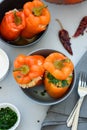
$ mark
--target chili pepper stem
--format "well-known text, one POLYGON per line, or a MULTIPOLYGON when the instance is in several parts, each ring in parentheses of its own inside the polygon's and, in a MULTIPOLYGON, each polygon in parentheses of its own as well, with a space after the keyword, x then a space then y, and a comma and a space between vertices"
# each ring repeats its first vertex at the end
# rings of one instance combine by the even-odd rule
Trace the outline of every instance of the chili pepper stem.
POLYGON ((59 24, 62 30, 63 29, 64 29, 62 24, 59 19, 56 19, 56 20, 59 24))
POLYGON ((20 67, 13 70, 13 72, 17 71, 21 71, 22 74, 28 74, 30 70, 28 65, 24 65, 20 67))
POLYGON ((40 16, 41 14, 43 9, 49 7, 46 5, 45 5, 38 7, 34 7, 32 11, 35 16, 40 16))

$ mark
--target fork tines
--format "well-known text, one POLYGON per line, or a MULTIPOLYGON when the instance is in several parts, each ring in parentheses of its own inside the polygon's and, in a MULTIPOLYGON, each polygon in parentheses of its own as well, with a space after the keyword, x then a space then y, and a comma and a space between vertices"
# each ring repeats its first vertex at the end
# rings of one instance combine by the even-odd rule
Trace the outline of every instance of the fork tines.
POLYGON ((86 86, 87 76, 86 72, 80 72, 79 82, 79 86, 81 86, 85 87, 86 86))

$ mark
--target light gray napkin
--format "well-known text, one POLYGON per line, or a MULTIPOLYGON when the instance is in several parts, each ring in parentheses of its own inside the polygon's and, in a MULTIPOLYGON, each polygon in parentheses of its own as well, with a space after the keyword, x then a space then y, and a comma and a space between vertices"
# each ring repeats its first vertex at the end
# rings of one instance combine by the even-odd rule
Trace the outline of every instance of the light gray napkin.
MULTIPOLYGON (((84 55, 82 57, 78 63, 75 68, 76 72, 76 83, 73 91, 69 97, 67 99, 60 103, 56 105, 51 106, 48 111, 46 117, 43 122, 42 125, 41 130, 69 130, 71 129, 67 127, 66 122, 67 119, 69 115, 77 101, 79 97, 77 93, 78 83, 79 72, 82 71, 87 72, 87 50, 84 55)), ((87 130, 87 96, 86 96, 83 102, 80 113, 79 121, 78 130, 87 130)))

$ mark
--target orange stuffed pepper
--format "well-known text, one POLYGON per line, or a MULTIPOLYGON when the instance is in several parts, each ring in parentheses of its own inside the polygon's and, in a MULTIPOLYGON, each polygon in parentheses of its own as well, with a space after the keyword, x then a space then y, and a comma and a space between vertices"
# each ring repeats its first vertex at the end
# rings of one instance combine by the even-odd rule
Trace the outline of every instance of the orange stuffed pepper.
POLYGON ((18 55, 14 61, 14 65, 13 76, 17 83, 23 88, 27 88, 36 86, 40 81, 41 83, 42 77, 43 79, 44 69, 43 65, 44 61, 44 57, 39 55, 27 56, 23 55, 19 55, 19 57, 18 55))
POLYGON ((55 98, 59 98, 63 96, 67 91, 72 81, 73 77, 73 72, 74 66, 70 59, 63 55, 64 54, 59 53, 55 53, 57 52, 53 53, 46 57, 44 64, 44 67, 46 71, 45 72, 45 76, 44 80, 45 88, 47 92, 51 97, 55 98))
POLYGON ((26 22, 26 25, 21 34, 22 37, 27 38, 31 38, 33 37, 42 31, 44 31, 49 23, 50 21, 50 13, 47 7, 42 1, 38 0, 35 0, 31 2, 26 2, 23 7, 23 11, 25 15, 26 19, 25 18, 26 22))
POLYGON ((23 12, 21 11, 16 10, 13 10, 6 12, 1 22, 0 31, 2 37, 7 40, 14 40, 18 38, 20 34, 20 32, 24 29, 25 25, 25 17, 23 12))

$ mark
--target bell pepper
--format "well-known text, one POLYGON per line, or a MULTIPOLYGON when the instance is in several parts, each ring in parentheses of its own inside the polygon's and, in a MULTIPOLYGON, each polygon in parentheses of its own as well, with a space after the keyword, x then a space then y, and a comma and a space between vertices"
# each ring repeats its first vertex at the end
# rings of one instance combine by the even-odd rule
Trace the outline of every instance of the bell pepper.
MULTIPOLYGON (((34 55, 30 56, 30 55, 28 56, 24 55, 20 54, 22 55, 18 55, 14 61, 14 65, 13 74, 14 78, 17 82, 18 84, 25 85, 24 87, 28 87, 28 84, 34 80, 36 78, 40 77, 40 79, 43 77, 44 69, 43 65, 44 61, 45 58, 43 56, 39 55, 34 55)), ((35 85, 36 84, 32 85, 31 86, 31 87, 35 85)))
POLYGON ((25 17, 26 25, 21 34, 22 37, 27 38, 31 38, 39 33, 44 30, 45 30, 50 21, 50 13, 46 5, 44 5, 44 3, 42 1, 38 0, 34 0, 31 2, 26 2, 23 7, 23 11, 25 15, 25 17))
POLYGON ((17 39, 20 34, 20 32, 24 29, 25 25, 25 17, 23 12, 21 11, 16 10, 13 10, 6 12, 1 22, 0 32, 2 37, 7 40, 13 40, 17 39))
POLYGON ((69 77, 65 80, 59 80, 57 79, 48 72, 46 72, 44 80, 45 89, 48 94, 53 98, 60 98, 65 95, 69 88, 72 81, 73 77, 72 75, 68 76, 69 77))
POLYGON ((50 73, 57 79, 61 80, 65 80, 72 72, 74 68, 74 66, 71 60, 62 54, 60 53, 55 52, 53 53, 52 53, 45 58, 44 66, 45 70, 46 70, 50 73))

